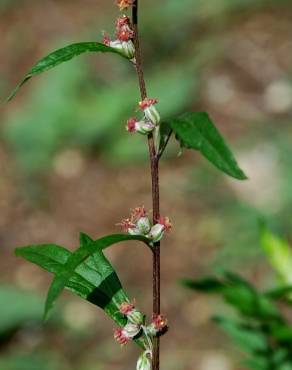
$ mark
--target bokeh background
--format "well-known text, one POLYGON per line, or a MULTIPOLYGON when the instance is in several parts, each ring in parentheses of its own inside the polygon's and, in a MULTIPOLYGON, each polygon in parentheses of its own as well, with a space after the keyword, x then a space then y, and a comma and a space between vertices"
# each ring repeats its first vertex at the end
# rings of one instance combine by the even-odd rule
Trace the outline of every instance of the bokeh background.
MULTIPOLYGON (((163 118, 189 110, 207 110, 234 151, 241 166, 250 178, 246 182, 237 182, 220 173, 196 153, 186 151, 178 158, 179 147, 172 141, 161 164, 162 212, 171 218, 174 224, 173 232, 162 242, 162 309, 170 320, 170 330, 162 344, 162 370, 240 370, 241 355, 225 335, 209 319, 213 313, 227 311, 220 301, 190 292, 176 282, 182 277, 197 277, 226 269, 239 272, 260 287, 273 286, 275 279, 260 247, 258 232, 258 219, 263 217, 283 235, 291 239, 292 169, 292 5, 290 0, 150 0, 141 2, 141 33, 145 71, 150 96, 157 97, 163 118)), ((149 170, 145 138, 128 134, 124 128, 126 119, 134 114, 139 95, 134 69, 118 57, 107 55, 86 55, 45 74, 26 85, 13 102, 1 105, 0 175, 0 370, 120 370, 134 367, 138 351, 133 344, 121 350, 112 337, 113 324, 100 310, 68 293, 63 294, 50 321, 44 324, 41 319, 46 290, 51 277, 36 267, 13 256, 13 247, 51 241, 73 249, 78 245, 78 231, 83 231, 95 238, 118 230, 115 224, 128 214, 130 208, 142 204, 151 209, 149 170)), ((113 20, 117 13, 113 1, 91 0, 21 0, 0 0, 0 93, 2 101, 34 62, 50 51, 71 42, 100 40, 102 30, 113 32, 113 20)), ((149 316, 151 309, 151 261, 149 252, 134 243, 113 248, 106 253, 117 270, 127 292, 149 316)))

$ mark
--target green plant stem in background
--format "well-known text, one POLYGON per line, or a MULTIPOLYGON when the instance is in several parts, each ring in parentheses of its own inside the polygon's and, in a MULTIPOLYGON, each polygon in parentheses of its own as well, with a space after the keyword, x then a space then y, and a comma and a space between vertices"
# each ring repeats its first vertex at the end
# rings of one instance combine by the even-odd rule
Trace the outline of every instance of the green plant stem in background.
MULTIPOLYGON (((153 217, 153 224, 158 223, 160 216, 159 184, 159 157, 155 149, 153 134, 151 133, 148 137, 149 156, 150 160, 152 185, 152 195, 153 217)), ((132 9, 132 20, 134 32, 134 38, 136 65, 137 76, 138 76, 141 99, 143 100, 147 97, 147 93, 143 70, 138 29, 138 0, 135 0, 132 9)), ((153 315, 160 315, 160 241, 154 245, 153 252, 153 315)), ((159 370, 160 356, 160 342, 159 337, 154 338, 152 365, 152 370, 159 370)))

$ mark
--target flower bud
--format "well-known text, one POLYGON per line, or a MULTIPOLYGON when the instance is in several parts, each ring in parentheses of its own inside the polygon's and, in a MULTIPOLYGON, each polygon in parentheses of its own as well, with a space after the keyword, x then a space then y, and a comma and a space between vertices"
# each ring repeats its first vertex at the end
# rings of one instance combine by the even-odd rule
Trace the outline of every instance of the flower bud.
POLYGON ((120 313, 121 313, 126 316, 128 320, 131 324, 142 325, 144 321, 144 315, 136 309, 134 305, 133 304, 128 302, 125 302, 120 305, 120 310, 119 308, 120 313))
POLYGON ((130 228, 128 229, 128 233, 131 235, 141 235, 141 234, 140 230, 136 227, 134 228, 130 228))
POLYGON ((141 234, 145 235, 149 233, 151 229, 151 225, 150 221, 148 217, 141 217, 137 222, 137 224, 136 225, 139 230, 141 234))
POLYGON ((114 337, 122 346, 127 344, 131 338, 132 339, 138 335, 141 329, 139 325, 128 323, 122 328, 118 328, 114 330, 114 337))
POLYGON ((147 98, 145 99, 139 103, 139 107, 144 111, 144 114, 147 120, 149 120, 155 125, 157 125, 160 121, 160 117, 159 113, 155 107, 153 106, 159 102, 155 99, 149 98, 147 98))
POLYGON ((133 42, 130 40, 125 41, 117 39, 118 40, 111 41, 108 35, 104 34, 103 39, 103 44, 112 48, 116 50, 129 59, 133 59, 135 54, 135 48, 133 42))
POLYGON ((122 43, 122 51, 123 55, 129 59, 133 59, 135 55, 135 48, 133 43, 130 39, 129 41, 123 42, 122 43))
POLYGON ((126 128, 128 132, 136 132, 140 133, 144 135, 148 134, 153 131, 153 130, 155 127, 152 122, 148 121, 149 122, 143 121, 139 121, 135 118, 130 118, 127 122, 126 128))
POLYGON ((155 127, 154 123, 151 121, 145 121, 143 120, 136 123, 136 131, 144 135, 147 135, 153 131, 155 127))
POLYGON ((124 335, 129 338, 133 338, 139 334, 140 330, 141 330, 140 325, 135 324, 131 323, 127 323, 125 327, 123 329, 124 335))
POLYGON ((151 324, 146 327, 146 332, 150 335, 155 336, 159 333, 160 333, 166 329, 167 329, 167 319, 162 315, 154 315, 152 319, 152 320, 151 324))
POLYGON ((127 315, 127 317, 130 323, 137 325, 142 325, 144 321, 144 315, 139 311, 135 309, 127 315))
POLYGON ((160 122, 160 117, 159 113, 156 108, 152 105, 144 110, 145 117, 156 125, 160 122))
POLYGON ((164 226, 160 224, 155 224, 151 229, 147 237, 153 241, 154 243, 160 241, 162 238, 164 234, 164 226))
POLYGON ((151 361, 148 357, 147 354, 149 353, 145 352, 138 358, 136 369, 137 370, 151 370, 151 361))

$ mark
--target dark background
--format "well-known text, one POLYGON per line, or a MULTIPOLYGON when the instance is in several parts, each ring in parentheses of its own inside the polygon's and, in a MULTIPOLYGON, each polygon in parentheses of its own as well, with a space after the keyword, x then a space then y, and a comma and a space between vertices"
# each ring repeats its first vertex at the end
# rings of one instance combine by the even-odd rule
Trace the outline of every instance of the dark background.
MULTIPOLYGON (((168 317, 171 329, 162 341, 162 370, 239 370, 241 355, 227 338, 209 319, 212 314, 227 311, 221 302, 188 291, 176 282, 181 277, 198 277, 227 269, 239 272, 261 287, 273 286, 275 279, 260 247, 258 231, 258 219, 263 217, 282 235, 291 240, 292 172, 291 118, 292 114, 292 3, 287 0, 165 0, 159 1, 141 1, 141 40, 149 96, 159 98, 159 111, 165 117, 189 110, 207 110, 232 148, 241 166, 250 178, 246 182, 237 182, 220 173, 197 153, 186 151, 178 158, 179 147, 173 142, 168 149, 161 166, 162 213, 170 217, 175 226, 162 243, 162 310, 168 317)), ((124 128, 126 119, 134 114, 139 95, 134 68, 113 55, 87 55, 65 64, 28 83, 11 103, 1 105, 0 170, 0 370, 115 370, 134 368, 138 350, 132 344, 121 350, 112 337, 113 323, 98 309, 68 293, 62 296, 50 321, 44 325, 41 316, 47 288, 51 277, 36 267, 13 256, 13 247, 50 241, 74 249, 78 244, 78 233, 83 230, 94 238, 120 230, 114 225, 128 214, 130 208, 143 204, 151 209, 149 170, 145 137, 129 135, 124 128)), ((118 13, 113 1, 89 0, 66 1, 0 0, 0 94, 2 102, 35 61, 52 50, 72 42, 101 40, 101 30, 113 32, 115 18, 118 13)), ((107 255, 117 270, 127 292, 147 314, 151 313, 151 259, 148 251, 135 244, 123 245, 108 250, 107 255)))

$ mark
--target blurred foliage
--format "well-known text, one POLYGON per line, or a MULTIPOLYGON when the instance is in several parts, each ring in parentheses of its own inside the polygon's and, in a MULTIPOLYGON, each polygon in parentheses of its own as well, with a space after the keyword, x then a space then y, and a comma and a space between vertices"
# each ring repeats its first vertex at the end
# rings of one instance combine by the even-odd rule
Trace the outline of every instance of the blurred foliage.
POLYGON ((292 272, 291 268, 292 264, 292 247, 283 239, 269 231, 266 226, 262 226, 261 235, 261 244, 264 251, 271 265, 274 269, 282 284, 288 285, 292 283, 292 272))
POLYGON ((285 298, 285 291, 281 296, 271 295, 267 292, 260 292, 247 281, 235 274, 227 272, 221 277, 211 277, 196 281, 190 280, 183 280, 182 283, 189 288, 208 294, 217 294, 223 298, 235 311, 236 315, 225 317, 218 316, 214 317, 215 322, 227 333, 248 357, 242 362, 247 368, 254 370, 288 370, 292 369, 292 348, 291 344, 292 334, 292 327, 286 319, 277 308, 275 304, 280 297, 282 303, 285 298))
POLYGON ((0 310, 0 336, 5 335, 14 330, 15 330, 24 325, 27 325, 28 322, 40 322, 42 317, 43 302, 36 294, 25 291, 22 291, 12 286, 0 286, 0 303, 1 301, 0 310))
POLYGON ((0 360, 0 370, 62 370, 66 370, 67 368, 63 362, 57 357, 55 353, 28 353, 30 354, 20 351, 16 352, 10 355, 2 356, 0 360))

